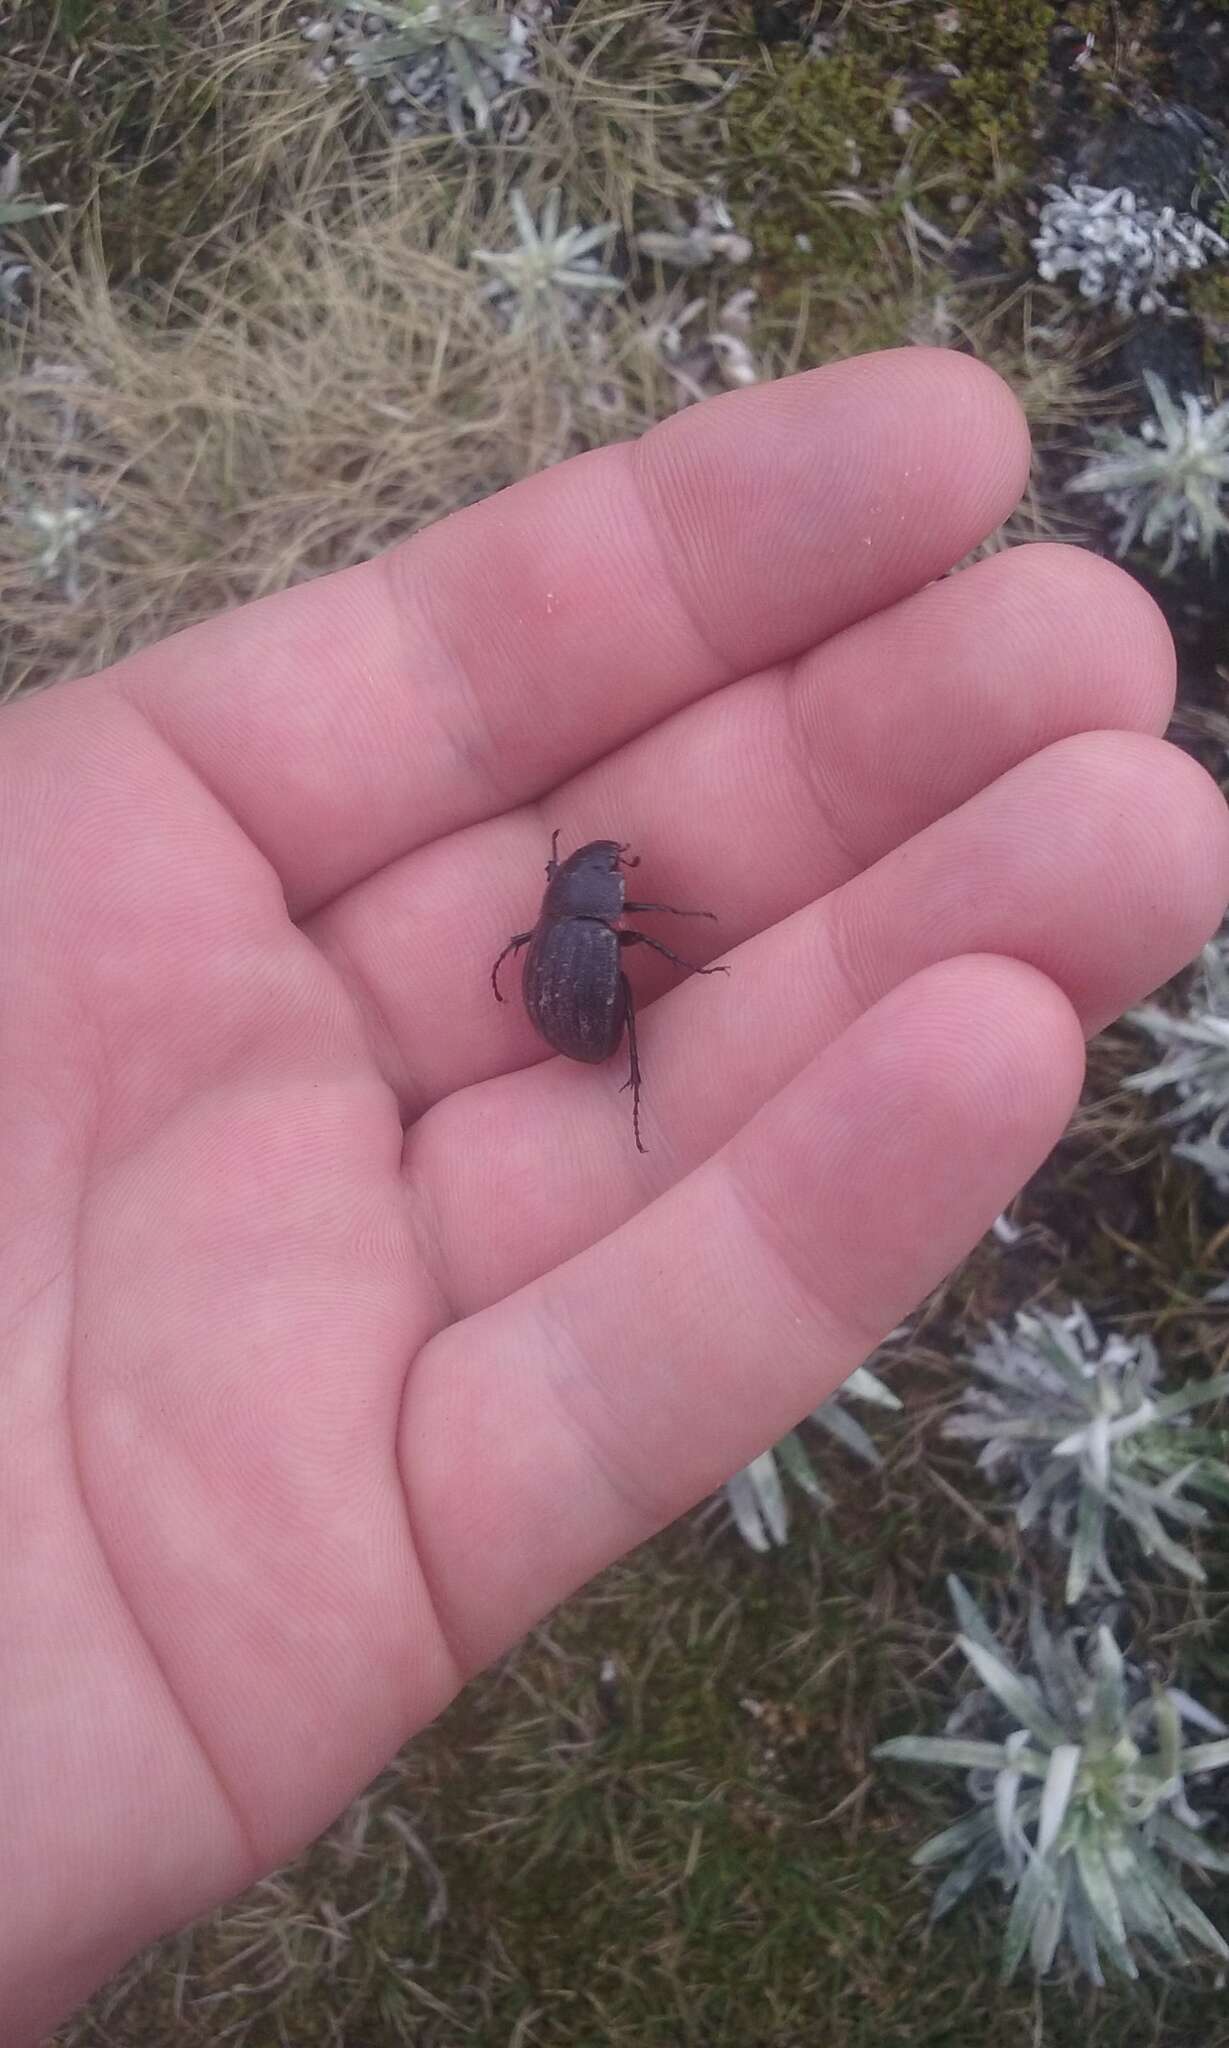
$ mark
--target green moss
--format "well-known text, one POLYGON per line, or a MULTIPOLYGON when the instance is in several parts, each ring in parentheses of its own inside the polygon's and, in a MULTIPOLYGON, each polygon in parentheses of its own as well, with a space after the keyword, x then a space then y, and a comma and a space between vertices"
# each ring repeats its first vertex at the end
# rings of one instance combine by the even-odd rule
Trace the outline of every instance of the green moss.
POLYGON ((902 16, 896 9, 853 10, 819 46, 756 47, 748 74, 727 103, 730 186, 765 267, 769 291, 791 291, 802 282, 822 300, 846 297, 850 287, 881 282, 903 246, 897 231, 909 204, 941 226, 948 200, 970 204, 989 193, 1002 194, 1032 171, 1048 106, 1043 97, 1055 10, 1048 0, 968 0, 956 10, 924 0, 902 16), (938 93, 913 92, 918 77, 936 82, 938 93))
POLYGON ((952 81, 953 124, 965 128, 960 150, 971 165, 980 161, 984 172, 997 176, 1022 153, 1028 154, 1038 120, 1037 91, 1048 70, 1050 37, 1058 12, 1049 0, 962 0, 952 55, 961 75, 952 81))
POLYGON ((756 247, 763 260, 795 266, 800 252, 810 270, 816 257, 837 278, 858 267, 874 247, 875 222, 831 197, 839 187, 872 192, 895 171, 902 150, 889 122, 896 90, 860 52, 817 58, 794 46, 764 53, 751 77, 732 96, 728 110, 732 193, 751 210, 756 247), (798 237, 810 238, 811 248, 799 250, 798 237))

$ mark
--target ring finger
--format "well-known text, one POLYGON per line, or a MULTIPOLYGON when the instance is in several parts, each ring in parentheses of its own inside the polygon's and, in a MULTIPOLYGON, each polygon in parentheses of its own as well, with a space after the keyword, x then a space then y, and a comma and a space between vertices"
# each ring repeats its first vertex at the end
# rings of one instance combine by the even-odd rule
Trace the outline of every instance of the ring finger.
POLYGON ((744 1121, 867 1008, 907 977, 962 953, 1010 955, 1031 965, 1060 988, 1087 1030, 1094 1030, 1184 965, 1218 923, 1229 887, 1229 816, 1214 783, 1181 751, 1140 734, 1103 733, 1070 738, 1032 758, 851 881, 736 948, 728 982, 688 982, 646 1012, 639 1027, 645 1082, 645 1159, 633 1147, 619 1061, 599 1071, 558 1059, 463 1092, 435 1108, 407 1136, 406 1169, 431 1201, 443 1286, 461 1314, 514 1290, 608 1232, 725 1143, 744 1121), (474 1218, 495 1205, 499 1230, 474 1229, 474 1218))

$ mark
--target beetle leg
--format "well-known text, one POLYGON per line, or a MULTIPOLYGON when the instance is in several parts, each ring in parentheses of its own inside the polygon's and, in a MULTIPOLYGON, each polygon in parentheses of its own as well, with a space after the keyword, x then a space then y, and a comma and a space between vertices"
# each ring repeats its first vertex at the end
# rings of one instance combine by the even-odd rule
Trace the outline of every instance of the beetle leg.
POLYGON ((626 975, 621 973, 620 979, 624 1001, 629 1051, 630 1068, 628 1081, 623 1084, 623 1090, 630 1086, 633 1092, 633 1128, 637 1150, 642 1153, 647 1152, 640 1138, 639 1115, 641 1072, 638 1055, 633 991, 626 975))
POLYGON ((551 856, 546 868, 547 878, 552 878, 558 867, 557 847, 559 838, 561 834, 561 828, 557 828, 552 832, 551 851, 551 856))
POLYGON ((730 972, 729 967, 725 965, 702 967, 686 961, 661 942, 641 932, 620 930, 617 935, 621 946, 643 943, 660 953, 669 960, 693 973, 708 974, 719 972, 730 972))
POLYGON ((707 910, 680 909, 676 907, 661 904, 634 902, 625 902, 623 911, 633 913, 652 912, 656 911, 677 915, 708 918, 717 922, 717 914, 707 910))
POLYGON ((499 968, 508 954, 518 950, 532 939, 534 935, 532 930, 514 936, 505 947, 495 962, 491 972, 491 983, 497 1000, 502 1002, 506 999, 500 993, 497 978, 499 968))

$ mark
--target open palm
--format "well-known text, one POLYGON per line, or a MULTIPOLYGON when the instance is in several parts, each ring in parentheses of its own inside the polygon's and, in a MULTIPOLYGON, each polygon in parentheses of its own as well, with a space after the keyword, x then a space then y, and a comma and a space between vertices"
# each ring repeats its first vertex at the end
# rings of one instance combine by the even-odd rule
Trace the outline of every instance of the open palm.
POLYGON ((1179 967, 1217 923, 1229 886, 1227 819, 1213 784, 1162 742, 1172 674, 1164 626, 1133 582, 1075 550, 1025 548, 935 582, 1011 509, 1028 459, 1023 424, 998 380, 957 356, 909 350, 714 401, 632 445, 589 455, 443 523, 379 562, 200 627, 105 674, 0 712, 0 1318, 5 1329, 0 1504, 0 1737, 7 1799, 0 1993, 13 2043, 30 2039, 145 1940, 239 1888, 308 1840, 468 1676, 578 1582, 696 1500, 818 1402, 973 1242, 1057 1138, 1080 1086, 1081 1038, 1179 967), (564 845, 609 835, 642 853, 634 894, 717 909, 721 923, 688 925, 686 951, 730 961, 729 977, 683 981, 660 959, 631 957, 642 1013, 645 1157, 633 1145, 624 1068, 549 1060, 518 1005, 494 1004, 487 971, 508 935, 533 921, 553 827, 564 845))

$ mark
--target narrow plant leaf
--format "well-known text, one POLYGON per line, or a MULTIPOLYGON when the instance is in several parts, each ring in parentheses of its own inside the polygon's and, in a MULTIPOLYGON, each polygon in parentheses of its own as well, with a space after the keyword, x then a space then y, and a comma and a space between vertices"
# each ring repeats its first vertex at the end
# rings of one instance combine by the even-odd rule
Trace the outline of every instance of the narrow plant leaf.
POLYGON ((1048 1747, 1063 1743, 1063 1731, 1038 1696, 1035 1689, 1022 1679, 999 1655, 972 1638, 962 1634, 958 1639, 958 1645, 983 1682, 1002 1702, 1019 1723, 1048 1747))
POLYGON ((1075 1536, 1069 1562, 1065 1597, 1069 1606, 1077 1603, 1087 1589, 1103 1549, 1105 1506, 1104 1499, 1090 1489, 1081 1493, 1077 1515, 1075 1536))
MULTIPOLYGON (((930 1763, 964 1769, 999 1769, 1003 1766, 1004 1752, 1000 1744, 949 1737, 902 1736, 890 1739, 876 1746, 871 1755, 879 1758, 921 1764, 930 1763)), ((1042 1774, 1045 1768, 1044 1759, 1030 1757, 1027 1761, 1038 1763, 1042 1774)), ((1025 1768, 1026 1758, 1014 1759, 1016 1768, 1025 1768)))
POLYGON ((1005 1983, 1012 1980, 1026 1951, 1030 1948, 1038 1917, 1042 1910, 1047 1892, 1053 1886, 1054 1872, 1040 1858, 1033 1856, 1029 1861, 1015 1894, 1004 1937, 1000 1979, 1005 1983))
POLYGON ((946 1581, 948 1593, 953 1605, 960 1630, 972 1640, 979 1643, 992 1655, 1002 1656, 1002 1648, 977 1604, 960 1579, 954 1575, 949 1575, 946 1581))
POLYGON ((1080 1745, 1060 1742, 1051 1751, 1042 1793, 1036 1849, 1040 1857, 1050 1856, 1066 1817, 1082 1754, 1080 1745))
POLYGON ((1204 1744, 1194 1745, 1186 1749, 1183 1756, 1183 1767, 1187 1776, 1229 1767, 1229 1739, 1204 1744))
MULTIPOLYGON (((915 1867, 925 1868, 946 1860, 967 1848, 976 1854, 984 1847, 988 1855, 997 1856, 999 1844, 994 1815, 990 1808, 982 1807, 929 1840, 913 1853, 910 1860, 915 1867)), ((1039 1807, 1039 1798, 1035 1792, 1028 1792, 1019 1801, 1016 1814, 1022 1829, 1027 1829, 1036 1818, 1039 1807)))
POLYGON ((1221 1374, 1202 1382, 1192 1383, 1159 1398, 1155 1404, 1158 1417, 1168 1420, 1207 1403, 1229 1396, 1229 1374, 1221 1374))
POLYGON ((739 1532, 750 1548, 761 1554, 768 1552, 772 1546, 772 1540, 764 1522, 760 1494, 750 1467, 737 1472, 727 1483, 726 1492, 728 1504, 739 1532))
POLYGON ((1077 1833, 1074 1845, 1074 1854, 1081 1884, 1093 1913, 1112 1941, 1125 1950, 1127 1943, 1127 1935, 1117 1894, 1102 1850, 1090 1829, 1084 1828, 1077 1833))
POLYGON ((845 1396, 861 1400, 869 1404, 896 1411, 902 1411, 904 1404, 898 1395, 864 1365, 856 1368, 844 1381, 841 1391, 845 1396))
POLYGON ((1192 1830, 1162 1811, 1156 1815, 1152 1823, 1152 1830, 1155 1841, 1179 1860, 1191 1866, 1217 1872, 1229 1872, 1229 1851, 1217 1848, 1206 1842, 1192 1830))
POLYGON ((1209 1919, 1156 1858, 1141 1849, 1138 1858, 1143 1874, 1176 1923, 1212 1952, 1229 1960, 1229 1944, 1209 1919))
POLYGON ((813 1500, 824 1507, 831 1506, 830 1497, 821 1484, 799 1435, 792 1430, 775 1446, 780 1461, 791 1479, 813 1500))
POLYGON ((841 1408, 836 1400, 826 1404, 815 1412, 815 1421, 848 1451, 869 1466, 880 1467, 884 1460, 873 1440, 860 1422, 841 1408))

